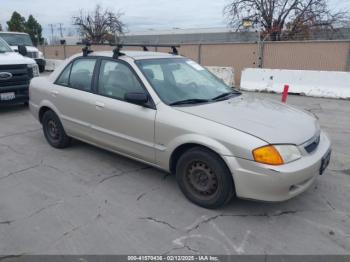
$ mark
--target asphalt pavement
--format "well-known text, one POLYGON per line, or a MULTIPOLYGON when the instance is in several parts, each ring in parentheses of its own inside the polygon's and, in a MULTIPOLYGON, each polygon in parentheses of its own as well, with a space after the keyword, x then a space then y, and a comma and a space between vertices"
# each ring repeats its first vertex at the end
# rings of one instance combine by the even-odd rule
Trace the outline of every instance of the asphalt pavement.
MULTIPOLYGON (((320 119, 321 126, 329 133, 333 144, 333 156, 329 167, 326 171, 307 192, 289 201, 280 203, 266 203, 235 199, 227 206, 218 210, 207 210, 190 203, 180 192, 174 176, 126 158, 77 141, 69 148, 62 150, 52 149, 45 140, 40 126, 24 106, 0 107, 0 254, 350 254, 350 101, 297 96, 288 96, 288 103, 312 112, 320 119)), ((280 95, 258 94, 273 99, 280 99, 280 95)))

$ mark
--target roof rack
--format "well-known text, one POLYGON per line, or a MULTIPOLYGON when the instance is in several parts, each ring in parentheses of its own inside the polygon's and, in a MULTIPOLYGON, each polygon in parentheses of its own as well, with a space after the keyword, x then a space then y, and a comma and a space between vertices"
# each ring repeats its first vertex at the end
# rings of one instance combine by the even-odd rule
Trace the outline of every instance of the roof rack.
POLYGON ((156 47, 154 48, 161 47, 167 47, 171 48, 172 52, 169 54, 178 55, 178 50, 176 49, 180 47, 180 45, 166 44, 117 44, 115 49, 113 51, 113 58, 115 59, 125 54, 120 52, 120 50, 124 47, 142 47, 143 49, 143 51, 149 51, 148 48, 149 47, 156 47))
MULTIPOLYGON (((177 55, 178 55, 178 50, 176 49, 180 47, 180 45, 168 44, 119 44, 115 45, 111 45, 116 47, 113 50, 113 58, 116 59, 120 56, 126 55, 124 53, 120 52, 123 47, 142 47, 144 52, 145 51, 149 51, 148 47, 156 47, 154 48, 161 47, 166 47, 171 48, 171 50, 170 54, 177 55)), ((91 42, 87 41, 85 41, 82 43, 86 46, 82 48, 83 56, 87 56, 94 51, 91 48, 91 42)), ((105 45, 107 44, 103 44, 101 45, 105 45)))

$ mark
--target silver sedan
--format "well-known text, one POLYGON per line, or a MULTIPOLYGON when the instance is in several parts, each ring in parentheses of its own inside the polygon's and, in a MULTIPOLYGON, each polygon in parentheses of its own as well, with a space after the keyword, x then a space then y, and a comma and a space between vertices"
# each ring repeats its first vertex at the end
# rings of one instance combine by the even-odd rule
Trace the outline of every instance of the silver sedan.
POLYGON ((234 195, 241 198, 269 201, 284 201, 301 193, 311 186, 318 175, 323 173, 329 162, 330 156, 330 140, 321 129, 316 118, 308 113, 280 103, 259 99, 250 94, 244 94, 226 85, 200 65, 189 59, 178 55, 153 52, 126 51, 116 57, 110 52, 98 52, 76 55, 65 61, 47 78, 41 77, 33 79, 30 86, 30 108, 32 113, 42 124, 44 134, 49 144, 56 148, 68 147, 72 137, 175 174, 180 188, 184 194, 190 201, 207 208, 215 208, 227 204, 234 195))

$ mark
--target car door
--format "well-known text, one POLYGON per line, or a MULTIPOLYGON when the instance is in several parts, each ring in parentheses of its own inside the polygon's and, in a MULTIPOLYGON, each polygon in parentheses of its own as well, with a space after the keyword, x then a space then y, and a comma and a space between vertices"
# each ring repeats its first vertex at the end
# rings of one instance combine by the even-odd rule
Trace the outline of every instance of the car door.
POLYGON ((118 60, 114 60, 106 58, 101 60, 99 68, 99 78, 96 80, 98 88, 97 95, 95 101, 95 112, 92 121, 92 127, 98 134, 98 139, 106 146, 112 149, 128 155, 151 163, 155 162, 154 125, 156 113, 155 107, 138 105, 125 101, 125 94, 129 92, 134 92, 143 93, 147 92, 134 71, 125 61, 118 60))
POLYGON ((51 99, 59 112, 59 116, 68 135, 74 136, 84 140, 92 140, 95 136, 91 131, 91 126, 90 119, 95 107, 95 95, 93 92, 93 77, 97 59, 92 57, 85 58, 84 56, 73 61, 68 65, 66 67, 51 88, 51 99))

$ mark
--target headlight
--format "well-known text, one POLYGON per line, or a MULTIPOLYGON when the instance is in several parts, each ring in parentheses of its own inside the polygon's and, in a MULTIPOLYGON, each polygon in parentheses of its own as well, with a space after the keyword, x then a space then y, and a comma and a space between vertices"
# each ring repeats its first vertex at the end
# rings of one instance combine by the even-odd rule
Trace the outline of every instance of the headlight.
POLYGON ((32 72, 33 76, 33 77, 37 77, 41 74, 39 74, 39 69, 37 64, 28 64, 28 68, 30 68, 32 72))
POLYGON ((296 160, 300 158, 301 158, 301 154, 299 150, 296 146, 292 145, 275 145, 276 150, 277 149, 281 156, 285 164, 296 160))
POLYGON ((272 165, 280 165, 294 161, 302 157, 299 150, 296 146, 292 145, 267 145, 269 146, 264 146, 253 150, 253 156, 255 161, 260 163, 272 165))
POLYGON ((38 57, 44 59, 44 56, 42 52, 40 50, 38 53, 38 57))

